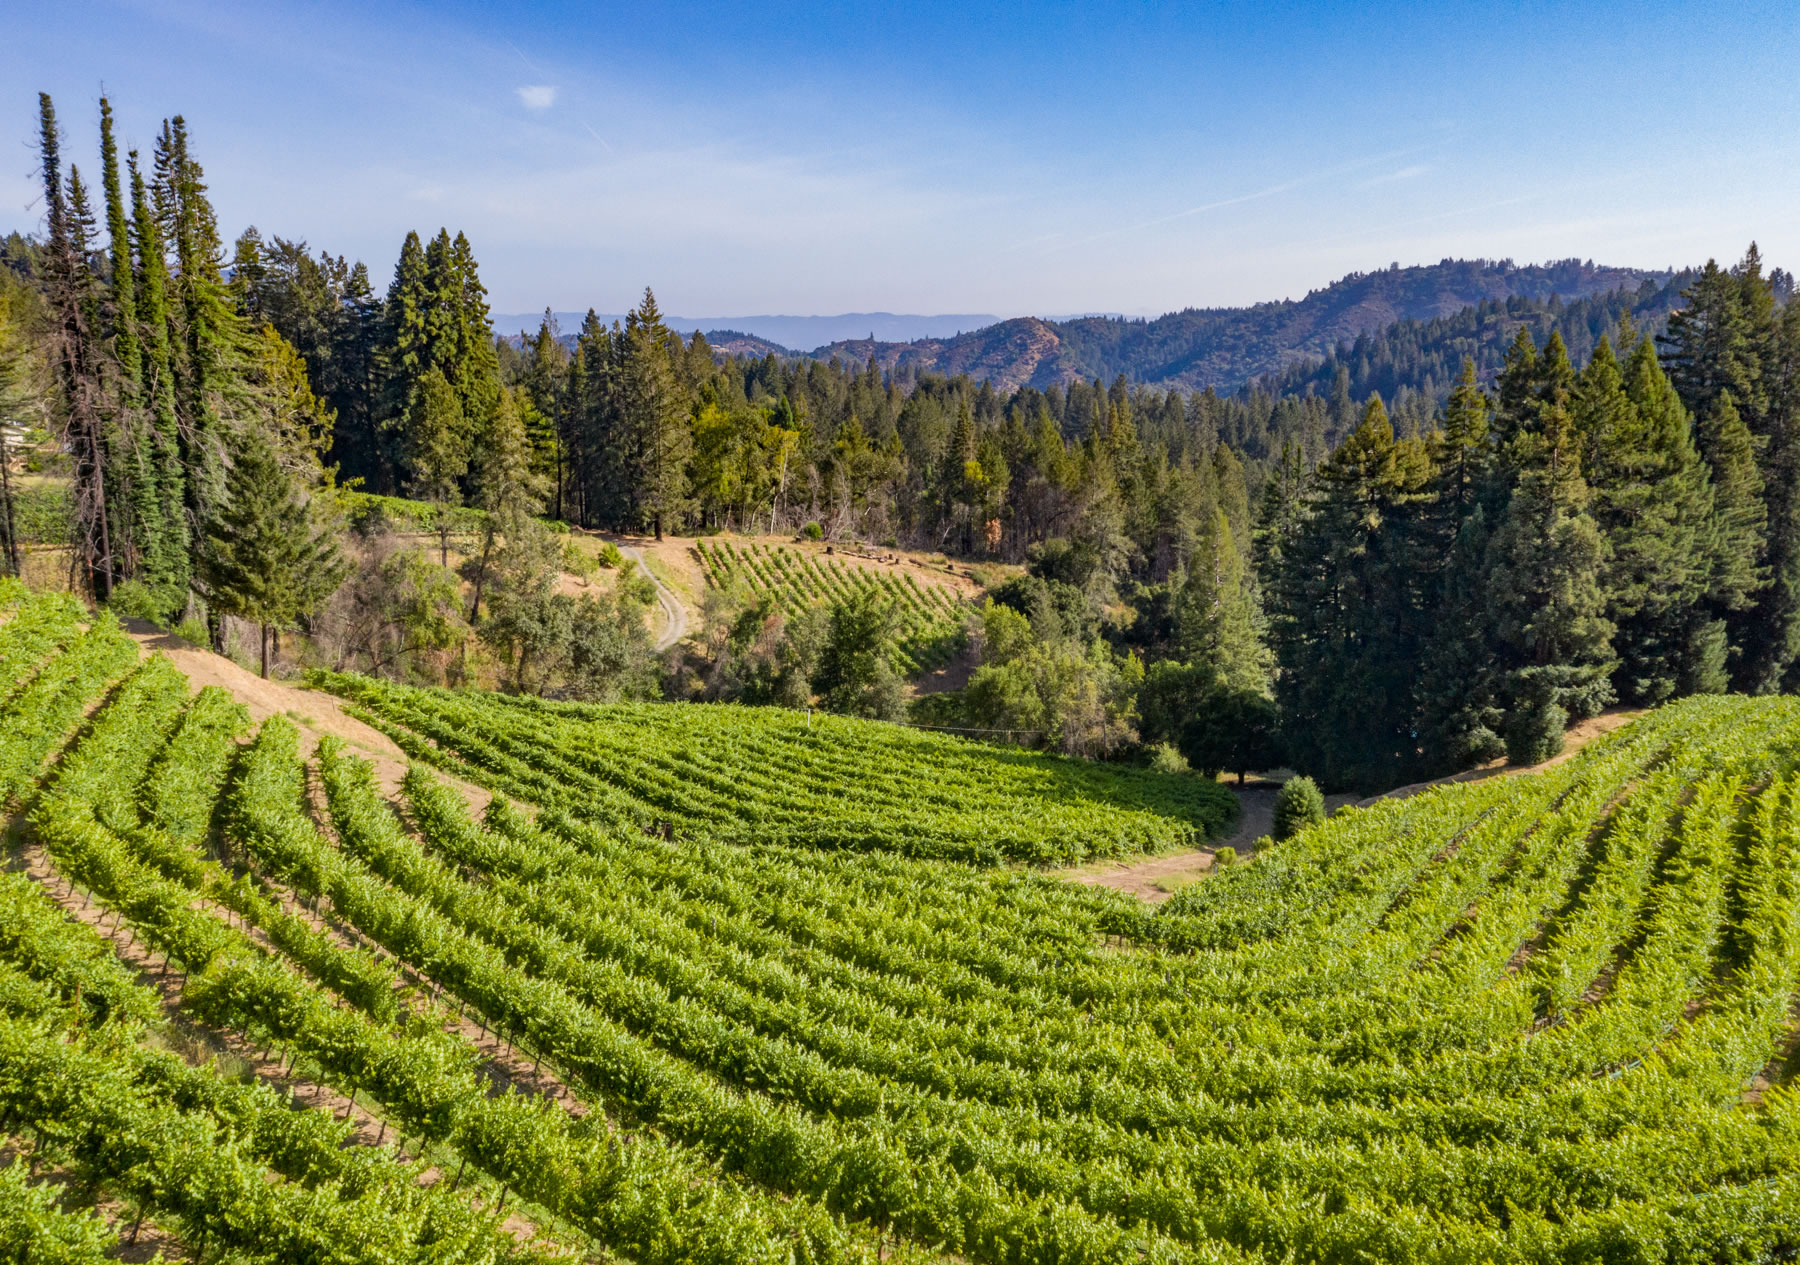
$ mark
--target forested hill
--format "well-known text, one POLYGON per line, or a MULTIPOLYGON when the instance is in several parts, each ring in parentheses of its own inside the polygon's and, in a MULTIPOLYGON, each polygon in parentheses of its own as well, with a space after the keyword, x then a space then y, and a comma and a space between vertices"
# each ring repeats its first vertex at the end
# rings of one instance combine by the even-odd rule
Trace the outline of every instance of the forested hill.
POLYGON ((872 357, 882 369, 968 375, 1007 390, 1123 376, 1135 383, 1192 390, 1236 391, 1243 383, 1321 359, 1342 345, 1402 321, 1430 322, 1485 303, 1569 301, 1619 290, 1637 291, 1645 282, 1664 289, 1674 274, 1567 260, 1544 265, 1518 266, 1508 261, 1446 260, 1434 265, 1352 274, 1297 301, 1283 300, 1242 308, 1188 309, 1151 320, 1091 317, 1060 321, 1021 317, 951 338, 894 343, 863 339, 834 342, 812 353, 819 358, 839 357, 861 363, 872 357))

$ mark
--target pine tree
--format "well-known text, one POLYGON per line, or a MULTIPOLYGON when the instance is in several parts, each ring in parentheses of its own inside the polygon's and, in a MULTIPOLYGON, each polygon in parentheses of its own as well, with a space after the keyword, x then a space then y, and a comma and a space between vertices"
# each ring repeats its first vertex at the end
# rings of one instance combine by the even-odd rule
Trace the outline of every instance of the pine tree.
POLYGON ((117 401, 121 413, 129 416, 139 405, 139 380, 140 366, 136 323, 135 284, 131 244, 110 103, 104 96, 100 100, 103 185, 108 234, 111 290, 108 298, 113 357, 119 378, 117 401))
POLYGON ((1495 444, 1500 452, 1507 452, 1517 434, 1535 424, 1539 376, 1538 352, 1528 327, 1521 324, 1505 357, 1504 366, 1497 379, 1498 400, 1494 413, 1495 444))
POLYGON ((472 469, 473 504, 493 514, 517 510, 531 515, 541 510, 544 493, 543 481, 533 468, 533 455, 522 420, 519 405, 521 396, 530 401, 522 389, 501 391, 488 424, 477 446, 472 469))
MULTIPOLYGON (((1712 547, 1712 602, 1722 611, 1740 615, 1751 609, 1756 597, 1768 580, 1764 564, 1767 517, 1763 478, 1757 462, 1756 443, 1743 421, 1729 390, 1716 395, 1696 426, 1698 445, 1710 469, 1715 505, 1712 547)), ((1744 641, 1740 633, 1732 642, 1741 649, 1744 641)))
POLYGON ((1771 360, 1764 374, 1769 390, 1768 445, 1763 455, 1768 526, 1766 555, 1770 582, 1759 603, 1757 615, 1756 661, 1746 674, 1754 679, 1769 679, 1780 665, 1780 688, 1793 693, 1800 687, 1800 556, 1800 304, 1789 297, 1781 312, 1775 337, 1771 341, 1771 360))
POLYGON ((1681 693, 1723 688, 1722 630, 1691 617, 1709 582, 1707 535, 1714 510, 1710 482, 1693 445, 1687 415, 1659 366, 1649 339, 1638 342, 1628 366, 1629 386, 1604 336, 1582 375, 1574 403, 1575 424, 1586 452, 1594 518, 1608 547, 1600 582, 1606 597, 1605 616, 1615 626, 1614 647, 1620 658, 1614 678, 1616 694, 1630 702, 1653 705, 1681 693))
POLYGON ((1421 440, 1397 442, 1380 397, 1373 397, 1359 426, 1317 471, 1292 533, 1271 556, 1270 633, 1280 670, 1276 688, 1287 746, 1295 765, 1333 786, 1373 787, 1407 781, 1419 763, 1414 687, 1425 624, 1425 581, 1429 573, 1418 557, 1417 518, 1429 475, 1429 461, 1421 440))
POLYGON ((383 338, 378 358, 384 396, 382 414, 388 421, 384 431, 391 441, 383 446, 382 465, 388 473, 387 486, 392 490, 403 478, 398 448, 404 444, 404 419, 417 391, 419 379, 431 365, 426 325, 429 306, 426 290, 424 250, 417 231, 406 234, 382 310, 383 338))
POLYGON ((1269 686, 1268 652, 1260 637, 1260 610, 1252 581, 1223 510, 1215 510, 1211 526, 1200 538, 1177 599, 1177 649, 1183 661, 1208 665, 1220 683, 1231 690, 1266 693, 1269 686))
POLYGON ((1488 548, 1489 605, 1499 671, 1498 696, 1506 715, 1504 733, 1508 754, 1518 763, 1535 763, 1560 750, 1567 721, 1595 714, 1613 698, 1610 678, 1615 664, 1601 578, 1607 547, 1588 509, 1589 493, 1580 473, 1577 432, 1565 406, 1558 400, 1565 375, 1553 364, 1538 404, 1536 428, 1513 440, 1512 462, 1519 472, 1513 492, 1488 548))
MULTIPOLYGON (((1491 531, 1490 508, 1505 491, 1498 472, 1492 434, 1493 405, 1478 385, 1473 359, 1465 357, 1458 382, 1446 404, 1440 429, 1430 437, 1433 472, 1423 514, 1420 564, 1432 574, 1424 603, 1429 611, 1415 692, 1420 724, 1421 771, 1430 774, 1450 773, 1499 755, 1501 747, 1486 584, 1486 555, 1491 531)), ((1514 363, 1535 366, 1536 350, 1528 340, 1514 348, 1514 363)), ((1514 402, 1515 413, 1524 412, 1530 389, 1526 385, 1514 402)))
POLYGON ((254 432, 245 437, 228 472, 224 500, 207 540, 201 573, 214 614, 234 616, 259 625, 261 674, 268 677, 271 632, 292 627, 316 610, 343 581, 348 569, 330 526, 318 523, 297 484, 283 468, 274 447, 254 432))
POLYGON ((192 157, 184 119, 178 115, 164 122, 155 152, 155 196, 162 232, 176 262, 171 299, 177 337, 172 337, 179 450, 187 517, 196 525, 206 524, 222 493, 226 411, 242 380, 247 336, 221 272, 222 244, 200 164, 192 157))
POLYGON ((530 434, 535 468, 549 476, 553 500, 551 511, 555 518, 564 519, 565 455, 568 424, 569 368, 570 359, 562 344, 553 313, 546 307, 540 327, 532 342, 527 384, 537 414, 547 423, 540 431, 530 434))
POLYGON ((468 620, 473 624, 479 617, 482 599, 489 574, 506 538, 517 535, 525 521, 541 509, 544 489, 541 478, 532 470, 532 455, 518 406, 521 396, 529 404, 529 396, 522 389, 501 391, 493 417, 478 447, 472 479, 475 505, 485 511, 476 552, 463 569, 473 588, 468 620))
POLYGON ((1658 336, 1664 368, 1685 405, 1696 418, 1710 417, 1721 394, 1729 393, 1740 406, 1759 416, 1764 403, 1760 385, 1761 367, 1756 338, 1745 305, 1745 286, 1710 259, 1694 284, 1682 292, 1685 305, 1671 313, 1666 334, 1658 336))
POLYGON ((1454 539, 1465 519, 1473 512, 1477 500, 1490 486, 1493 468, 1493 449, 1490 432, 1491 405, 1478 385, 1474 360, 1465 356, 1456 387, 1452 391, 1444 409, 1443 424, 1431 439, 1432 460, 1437 472, 1433 488, 1438 516, 1446 539, 1454 539))
POLYGON ((634 438, 633 448, 640 458, 633 502, 640 522, 647 520, 660 541, 666 524, 678 523, 688 506, 688 462, 691 457, 692 436, 687 403, 674 372, 670 352, 670 336, 651 291, 647 288, 640 306, 629 316, 625 333, 621 384, 622 404, 626 425, 634 438))
POLYGON ((420 377, 406 413, 406 467, 409 472, 408 492, 437 506, 443 565, 447 565, 447 509, 461 503, 460 485, 469 468, 470 448, 464 437, 466 424, 457 395, 441 370, 434 365, 420 377))
POLYGON ((77 560, 86 575, 89 590, 103 600, 109 598, 117 575, 108 495, 107 458, 102 411, 104 398, 98 325, 99 305, 94 279, 88 266, 91 216, 78 172, 72 167, 65 187, 60 160, 60 137, 51 97, 40 93, 40 152, 47 220, 45 251, 46 293, 53 320, 53 356, 61 398, 59 411, 65 442, 74 459, 77 560))
POLYGON ((488 306, 471 245, 461 231, 449 245, 449 264, 453 287, 452 295, 455 335, 454 363, 457 369, 451 377, 466 416, 472 421, 491 417, 501 392, 500 370, 488 306))
POLYGON ((186 605, 192 574, 192 530, 186 510, 185 471, 181 463, 167 298, 169 284, 163 239, 134 152, 128 157, 133 213, 132 228, 137 267, 134 283, 140 364, 138 376, 145 414, 133 451, 133 477, 138 527, 139 577, 172 617, 186 605))
POLYGON ((1499 699, 1500 674, 1496 667, 1488 559, 1492 530, 1483 505, 1478 503, 1462 523, 1439 570, 1432 607, 1432 624, 1422 651, 1415 694, 1420 722, 1421 771, 1426 777, 1449 774, 1500 756, 1506 750, 1500 734, 1505 720, 1499 699))

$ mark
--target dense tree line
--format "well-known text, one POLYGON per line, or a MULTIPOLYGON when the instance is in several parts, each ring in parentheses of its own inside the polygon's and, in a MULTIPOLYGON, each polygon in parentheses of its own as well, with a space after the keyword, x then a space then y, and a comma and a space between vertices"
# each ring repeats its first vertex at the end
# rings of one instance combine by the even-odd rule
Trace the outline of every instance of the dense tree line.
MULTIPOLYGON (((346 664, 389 671, 428 660, 443 680, 463 675, 472 629, 510 687, 605 696, 658 689, 632 602, 558 592, 563 565, 580 565, 546 522, 628 532, 797 531, 1026 565, 972 628, 979 664, 968 689, 926 711, 1091 753, 1161 742, 1204 768, 1245 770, 1285 759, 1333 787, 1394 784, 1507 752, 1526 760, 1556 748, 1565 725, 1614 702, 1651 703, 1689 692, 1790 688, 1800 647, 1800 536, 1795 425, 1800 319, 1790 278, 1757 258, 1575 300, 1510 297, 1425 323, 1403 322, 1229 396, 1085 380, 1003 393, 990 383, 815 359, 729 358, 669 330, 650 291, 624 321, 496 339, 472 244, 461 234, 407 235, 383 295, 362 265, 249 229, 228 262, 182 119, 163 124, 149 165, 117 151, 110 108, 101 102, 99 199, 62 159, 54 109, 42 99, 46 234, 8 244, 10 326, 37 325, 73 479, 74 559, 97 599, 125 593, 161 618, 237 616, 270 631, 322 621, 336 629, 346 664), (343 486, 427 502, 438 508, 436 561, 341 520, 343 486), (469 506, 463 556, 450 559, 452 508, 469 506)), ((898 687, 881 672, 879 612, 825 612, 816 628, 780 628, 769 610, 722 612, 703 661, 662 683, 681 695, 791 701, 832 698, 847 709, 892 715, 898 687)), ((0 390, 18 391, 17 357, 0 354, 0 390)))
POLYGON ((93 595, 171 620, 199 599, 214 622, 231 613, 267 629, 291 623, 335 585, 341 564, 327 527, 308 511, 308 491, 324 479, 318 456, 331 420, 309 388, 305 363, 281 338, 247 320, 222 269, 222 247, 201 168, 180 115, 163 122, 147 167, 133 150, 121 164, 110 103, 100 100, 100 205, 76 163, 65 166, 54 105, 40 96, 40 150, 47 232, 19 261, 35 273, 43 350, 55 379, 51 415, 72 462, 73 564, 93 595), (256 547, 236 532, 253 522, 280 522, 281 530, 259 534, 256 547))
POLYGON ((1398 437, 1378 398, 1369 403, 1357 428, 1310 476, 1270 480, 1260 510, 1257 549, 1277 670, 1273 685, 1291 760, 1336 786, 1376 787, 1441 773, 1502 752, 1528 762, 1559 750, 1565 725, 1617 701, 1645 705, 1700 691, 1770 692, 1795 686, 1799 584, 1794 417, 1800 402, 1800 306, 1781 304, 1754 248, 1732 271, 1710 264, 1690 284, 1661 337, 1625 333, 1619 353, 1604 336, 1579 368, 1556 332, 1540 348, 1522 328, 1490 393, 1469 361, 1436 429, 1420 437, 1398 437))

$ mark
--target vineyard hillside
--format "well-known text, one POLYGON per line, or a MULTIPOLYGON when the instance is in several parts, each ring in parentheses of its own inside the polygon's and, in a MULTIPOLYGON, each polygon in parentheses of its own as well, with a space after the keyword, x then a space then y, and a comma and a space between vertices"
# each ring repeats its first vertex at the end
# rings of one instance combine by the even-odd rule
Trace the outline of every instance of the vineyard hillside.
POLYGON ((898 643, 893 655, 895 669, 912 677, 946 667, 966 644, 966 626, 980 590, 965 571, 959 578, 952 563, 930 561, 894 550, 849 550, 816 542, 782 542, 756 538, 720 536, 698 538, 687 549, 705 589, 765 600, 790 617, 812 606, 830 606, 861 596, 878 601, 892 610, 898 643))
POLYGON ((351 703, 348 714, 385 733, 407 753, 516 795, 675 839, 877 851, 986 863, 1015 859, 1046 864, 1191 846, 1223 833, 1238 811, 1231 793, 1215 781, 985 744, 890 724, 782 709, 703 704, 576 705, 480 692, 418 689, 349 675, 318 672, 308 679, 351 703))
POLYGON ((1551 768, 1352 807, 1185 888, 1159 908, 1015 863, 1146 844, 1155 822, 1215 828, 1210 791, 891 727, 814 728, 729 707, 582 708, 319 679, 417 760, 390 794, 367 761, 329 734, 311 751, 282 711, 259 720, 65 597, 0 586, 0 796, 14 824, 0 896, 0 1236, 7 1258, 94 1263, 153 1245, 179 1260, 492 1263, 604 1260, 649 1265, 1110 1265, 1373 1261, 1780 1261, 1800 1253, 1800 1100, 1794 1093, 1800 928, 1800 701, 1700 696, 1646 714, 1551 768), (494 793, 478 816, 445 771, 494 793))

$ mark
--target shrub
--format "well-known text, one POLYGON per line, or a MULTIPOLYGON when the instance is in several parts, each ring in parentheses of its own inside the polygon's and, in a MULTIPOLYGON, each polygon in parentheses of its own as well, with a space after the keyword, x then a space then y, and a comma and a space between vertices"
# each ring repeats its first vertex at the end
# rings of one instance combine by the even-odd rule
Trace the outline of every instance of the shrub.
POLYGON ((1221 867, 1228 866, 1235 863, 1237 859, 1237 854, 1234 846, 1226 845, 1217 849, 1214 855, 1215 865, 1221 867))
POLYGON ((816 521, 809 521, 802 527, 802 534, 807 540, 817 541, 823 538, 824 532, 822 526, 816 521))
POLYGON ((596 560, 599 566, 608 569, 617 569, 624 561, 623 555, 617 545, 609 540, 601 544, 596 556, 596 560))
POLYGON ((1563 751, 1567 714, 1563 708, 1551 702, 1533 702, 1522 707, 1508 718, 1505 730, 1506 752, 1510 762, 1516 765, 1535 765, 1553 757, 1563 751))
POLYGON ((155 591, 138 580, 127 580, 116 585, 107 603, 108 609, 121 618, 139 619, 165 629, 170 622, 171 595, 155 591))
POLYGON ((599 566, 595 558, 580 547, 581 546, 572 538, 564 542, 561 563, 562 571, 575 575, 585 584, 592 578, 599 566))
POLYGON ((1299 776, 1287 780, 1278 791, 1275 804, 1272 836, 1277 841, 1288 839, 1305 827, 1324 820, 1324 799, 1319 789, 1311 777, 1299 776))
POLYGON ((1149 767, 1158 772, 1172 774, 1185 774, 1190 772, 1190 765, 1184 756, 1171 744, 1165 742, 1154 744, 1151 748, 1149 767))

